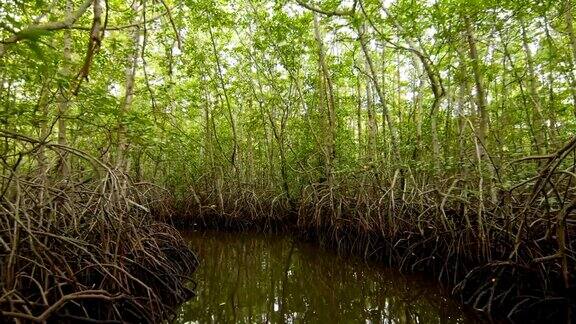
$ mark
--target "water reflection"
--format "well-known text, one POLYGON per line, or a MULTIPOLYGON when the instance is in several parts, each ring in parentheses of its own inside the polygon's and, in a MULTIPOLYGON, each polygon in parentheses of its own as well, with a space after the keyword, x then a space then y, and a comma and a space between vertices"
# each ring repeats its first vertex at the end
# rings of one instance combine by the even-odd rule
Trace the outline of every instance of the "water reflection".
POLYGON ((312 244, 295 243, 285 236, 265 236, 261 235, 213 232, 197 233, 185 234, 202 261, 196 275, 198 296, 182 306, 177 319, 177 323, 260 323, 264 322, 313 323, 472 323, 477 321, 465 312, 453 301, 448 299, 435 284, 416 276, 406 276, 394 271, 351 258, 343 259, 312 244))

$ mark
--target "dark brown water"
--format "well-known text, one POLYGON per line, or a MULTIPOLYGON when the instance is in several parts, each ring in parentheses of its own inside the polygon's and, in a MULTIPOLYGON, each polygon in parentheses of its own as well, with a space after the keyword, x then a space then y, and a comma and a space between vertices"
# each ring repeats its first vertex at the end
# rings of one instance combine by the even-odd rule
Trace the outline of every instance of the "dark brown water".
POLYGON ((176 323, 349 323, 478 323, 473 315, 466 312, 430 279, 412 275, 404 275, 384 267, 354 258, 345 258, 320 248, 316 244, 298 243, 286 236, 272 235, 268 236, 251 233, 193 232, 184 234, 200 258, 201 264, 195 275, 198 296, 181 306, 176 323))

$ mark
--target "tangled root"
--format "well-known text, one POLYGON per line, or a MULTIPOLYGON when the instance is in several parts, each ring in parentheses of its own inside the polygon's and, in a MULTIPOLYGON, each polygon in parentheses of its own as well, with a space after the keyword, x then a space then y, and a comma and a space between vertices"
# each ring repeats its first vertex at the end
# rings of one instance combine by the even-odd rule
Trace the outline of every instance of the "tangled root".
POLYGON ((387 181, 384 177, 377 183, 361 180, 371 176, 336 179, 333 184, 318 183, 305 186, 298 198, 290 200, 285 195, 271 199, 274 195, 238 187, 220 189, 191 190, 193 198, 166 205, 186 207, 167 213, 180 222, 209 227, 215 226, 263 229, 266 220, 275 219, 304 239, 318 241, 342 251, 368 258, 376 258, 407 271, 423 271, 454 288, 454 295, 481 312, 496 318, 507 318, 521 322, 536 319, 560 321, 576 317, 576 136, 558 150, 548 155, 528 157, 513 161, 509 165, 539 161, 538 174, 514 184, 500 186, 496 199, 484 195, 483 174, 458 175, 432 181, 417 176, 409 169, 397 170, 387 181))
POLYGON ((23 167, 33 162, 24 160, 22 152, 17 158, 3 160, 3 179, 0 193, 0 322, 44 322, 48 321, 71 322, 157 322, 174 317, 174 307, 193 296, 193 291, 186 285, 198 264, 197 258, 177 231, 169 225, 154 222, 143 199, 127 177, 99 161, 75 149, 56 144, 40 143, 31 139, 12 135, 11 139, 24 147, 31 145, 32 149, 20 150, 34 156, 40 147, 56 152, 56 156, 64 154, 74 155, 75 163, 93 165, 92 171, 67 176, 58 181, 49 178, 49 171, 23 167))

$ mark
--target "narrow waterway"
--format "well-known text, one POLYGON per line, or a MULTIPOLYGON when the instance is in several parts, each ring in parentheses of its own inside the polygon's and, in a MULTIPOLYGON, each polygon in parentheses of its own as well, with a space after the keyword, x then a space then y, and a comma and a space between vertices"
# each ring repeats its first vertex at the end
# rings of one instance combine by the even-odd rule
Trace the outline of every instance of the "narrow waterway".
POLYGON ((431 280, 417 275, 406 275, 373 263, 367 263, 359 259, 348 257, 341 257, 314 244, 296 242, 287 236, 215 232, 187 232, 185 236, 199 256, 202 264, 194 275, 197 286, 197 297, 182 305, 176 323, 289 323, 293 322, 302 323, 475 323, 479 321, 473 315, 465 311, 431 280))

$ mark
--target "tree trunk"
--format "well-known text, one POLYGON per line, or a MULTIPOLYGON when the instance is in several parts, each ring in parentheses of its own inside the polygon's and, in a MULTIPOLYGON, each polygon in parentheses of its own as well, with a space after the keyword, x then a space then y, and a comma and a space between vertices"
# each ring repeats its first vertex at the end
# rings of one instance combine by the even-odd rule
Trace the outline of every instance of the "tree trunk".
POLYGON ((214 159, 213 140, 212 127, 213 123, 212 121, 210 108, 211 102, 210 94, 206 87, 204 87, 204 101, 202 107, 203 107, 204 129, 203 162, 205 167, 204 172, 208 175, 205 177, 206 181, 206 189, 208 190, 213 185, 215 178, 214 169, 215 171, 214 159))
MULTIPOLYGON (((138 62, 138 57, 140 50, 140 31, 139 27, 134 27, 132 34, 132 48, 128 55, 127 60, 128 64, 125 71, 125 89, 124 96, 121 102, 119 112, 118 146, 117 155, 117 167, 120 171, 129 172, 128 168, 126 155, 128 150, 127 135, 127 129, 125 121, 126 114, 130 111, 134 94, 135 78, 138 62)), ((134 1, 131 8, 136 12, 139 6, 138 2, 134 1)))
POLYGON ((571 49, 572 53, 572 57, 571 61, 572 69, 571 75, 572 83, 573 98, 574 114, 576 117, 576 95, 574 94, 576 91, 576 44, 576 34, 574 30, 573 23, 574 19, 572 9, 573 7, 572 0, 564 0, 564 7, 563 9, 566 22, 566 31, 569 37, 569 42, 571 49))
MULTIPOLYGON (((556 111, 556 96, 554 88, 555 75, 553 69, 550 69, 548 73, 548 94, 549 92, 548 112, 550 121, 549 142, 548 144, 554 143, 556 138, 558 134, 558 123, 556 111)), ((552 39, 550 32, 550 24, 548 19, 546 15, 543 15, 544 21, 544 25, 547 43, 548 51, 548 56, 549 62, 553 62, 555 54, 554 54, 557 50, 552 39)), ((576 83, 571 81, 571 92, 573 100, 576 105, 576 83)))
MULTIPOLYGON (((486 98, 479 61, 475 36, 469 18, 465 17, 464 19, 466 27, 466 33, 469 49, 469 56, 471 61, 476 90, 476 101, 479 116, 478 123, 478 137, 482 146, 486 146, 486 135, 488 128, 488 122, 489 124, 487 109, 486 98)), ((481 154, 485 155, 485 152, 481 154)))
POLYGON ((382 113, 390 131, 391 142, 393 151, 395 155, 400 158, 397 135, 397 131, 389 113, 385 98, 384 91, 379 82, 367 45, 367 41, 363 30, 358 29, 357 32, 358 32, 360 44, 366 60, 368 68, 368 73, 379 99, 382 106, 382 113))
POLYGON ((527 70, 529 79, 528 86, 529 93, 532 104, 532 125, 535 136, 535 154, 545 154, 546 150, 545 143, 545 127, 542 116, 542 106, 538 91, 538 81, 536 75, 535 76, 534 64, 531 50, 528 43, 528 38, 525 26, 523 21, 520 21, 521 25, 522 43, 525 53, 527 70))
MULTIPOLYGON (((372 168, 374 163, 376 163, 377 145, 378 125, 376 119, 376 113, 375 106, 373 102, 373 97, 371 80, 367 76, 366 85, 367 108, 368 126, 368 155, 372 168)), ((366 70, 369 71, 369 68, 367 60, 365 60, 366 70)))
POLYGON ((326 102, 328 126, 328 134, 326 135, 325 152, 326 165, 325 166, 325 175, 329 185, 331 186, 333 182, 333 163, 336 155, 334 141, 335 143, 336 122, 334 93, 333 86, 326 61, 325 55, 325 51, 317 15, 318 14, 314 13, 314 33, 318 45, 319 57, 319 62, 322 76, 321 79, 326 85, 325 93, 327 101, 326 102))
MULTIPOLYGON (((41 113, 40 130, 40 140, 46 140, 50 133, 50 130, 48 126, 49 114, 47 92, 48 84, 45 82, 43 82, 38 101, 38 109, 41 113)), ((38 149, 37 157, 38 163, 38 174, 41 187, 40 189, 40 193, 38 198, 40 203, 43 204, 44 202, 45 189, 47 184, 48 176, 49 165, 46 154, 45 146, 41 145, 38 149)), ((41 217, 43 217, 44 210, 41 208, 40 213, 41 217)))
POLYGON ((420 65, 415 54, 414 53, 411 57, 414 68, 416 72, 416 78, 417 86, 413 87, 414 99, 413 97, 414 109, 414 121, 416 129, 416 143, 413 155, 414 160, 415 159, 419 158, 423 148, 422 138, 423 138, 422 130, 423 104, 422 106, 424 83, 423 74, 420 65))
MULTIPOLYGON (((476 90, 476 101, 478 113, 478 125, 476 133, 479 143, 476 144, 479 158, 479 161, 485 161, 491 174, 490 188, 491 196, 493 202, 497 201, 496 189, 492 182, 496 176, 496 172, 487 151, 487 135, 489 123, 489 117, 487 109, 486 96, 482 76, 474 32, 469 17, 465 16, 464 18, 465 26, 465 31, 469 49, 469 57, 471 61, 475 84, 476 90)), ((478 172, 481 172, 480 167, 478 172)))
POLYGON ((356 112, 357 130, 357 148, 358 152, 357 155, 358 161, 361 161, 363 156, 363 147, 362 116, 362 102, 361 77, 359 72, 356 81, 356 90, 357 108, 356 112))
MULTIPOLYGON (((67 86, 62 88, 61 86, 57 101, 58 113, 58 143, 61 145, 67 145, 68 142, 67 137, 67 124, 66 120, 69 107, 69 99, 70 93, 67 86)), ((61 71, 62 76, 69 82, 70 70, 72 37, 71 32, 68 28, 64 33, 63 56, 61 71)), ((63 151, 60 154, 61 156, 59 164, 59 175, 63 178, 68 177, 70 170, 70 163, 68 154, 63 151)), ((67 17, 72 14, 72 0, 67 0, 66 7, 67 17)))
POLYGON ((225 100, 228 116, 230 123, 232 131, 233 139, 233 150, 230 159, 231 163, 234 168, 235 172, 239 172, 239 166, 237 165, 239 145, 238 144, 238 137, 236 123, 232 109, 232 106, 229 98, 224 79, 220 57, 216 46, 216 42, 213 34, 212 27, 210 27, 209 31, 211 43, 216 64, 217 72, 220 85, 225 100))

